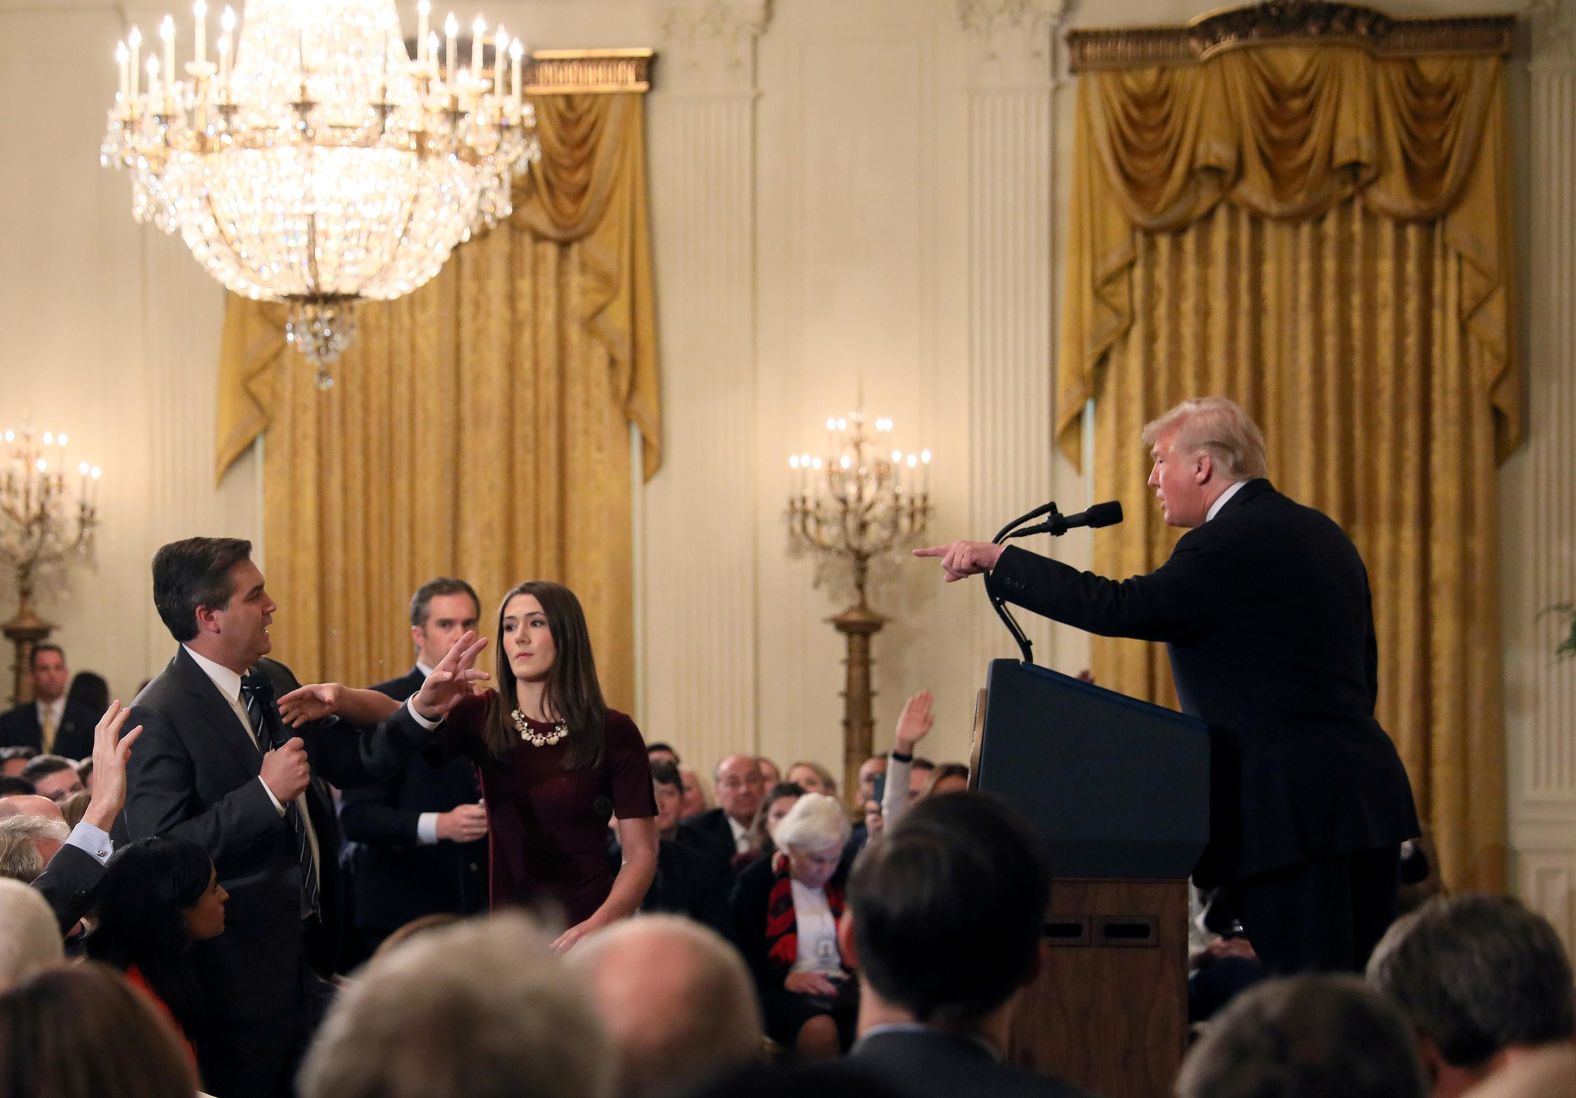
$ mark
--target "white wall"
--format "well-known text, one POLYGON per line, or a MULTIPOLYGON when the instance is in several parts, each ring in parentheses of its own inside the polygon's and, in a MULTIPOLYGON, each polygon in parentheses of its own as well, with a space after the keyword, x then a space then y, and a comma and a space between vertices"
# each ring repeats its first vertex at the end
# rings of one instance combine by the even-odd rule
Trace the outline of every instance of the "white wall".
MULTIPOLYGON (((1054 46, 1065 26, 1182 22, 1209 6, 1198 0, 1110 0, 1065 11, 1053 0, 514 0, 482 7, 536 47, 650 45, 660 50, 649 120, 668 462, 640 501, 640 718, 649 735, 674 741, 702 766, 729 747, 749 745, 785 762, 804 755, 839 763, 841 640, 824 620, 841 607, 785 549, 786 454, 813 446, 825 417, 850 410, 861 387, 867 411, 894 416, 903 444, 934 449, 935 536, 987 535, 1000 521, 1049 497, 1071 509, 1087 500, 1083 481, 1050 449, 1050 379, 1074 87, 1054 46)), ((28 106, 0 114, 0 421, 59 425, 87 443, 106 470, 98 561, 43 604, 77 666, 101 670, 123 696, 167 658, 170 645, 148 602, 147 558, 162 540, 194 532, 260 533, 259 464, 250 457, 217 489, 212 482, 214 378, 221 296, 176 242, 130 220, 126 179, 96 166, 96 152, 113 83, 112 45, 132 18, 149 30, 162 7, 79 3, 68 9, 0 0, 0 101, 28 106)), ((1529 378, 1528 443, 1502 473, 1511 815, 1517 885, 1576 939, 1576 665, 1550 659, 1552 623, 1533 620, 1539 606, 1575 595, 1572 441, 1576 297, 1576 80, 1568 12, 1555 6, 1524 39, 1511 73, 1529 378)), ((929 570, 908 564, 873 599, 893 620, 875 641, 877 744, 884 744, 904 695, 924 685, 937 691, 940 723, 927 752, 948 759, 965 754, 968 719, 987 659, 1013 651, 974 584, 941 586, 929 570)), ((1084 639, 1035 625, 1041 660, 1072 671, 1084 665, 1084 639)), ((1516 9, 1512 2, 1389 5, 1396 15, 1516 9)), ((1087 560, 1088 535, 1055 547, 1072 561, 1087 560)), ((0 614, 9 615, 13 594, 0 576, 0 614)))

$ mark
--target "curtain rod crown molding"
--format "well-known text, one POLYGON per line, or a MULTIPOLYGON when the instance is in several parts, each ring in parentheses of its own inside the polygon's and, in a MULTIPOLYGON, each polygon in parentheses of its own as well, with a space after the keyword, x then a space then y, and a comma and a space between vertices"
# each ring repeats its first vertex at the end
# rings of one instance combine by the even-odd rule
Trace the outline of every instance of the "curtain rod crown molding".
POLYGON ((1269 0, 1261 4, 1206 13, 1183 26, 1071 29, 1066 34, 1072 72, 1166 64, 1197 64, 1230 49, 1279 45, 1332 44, 1358 46, 1376 57, 1432 55, 1475 56, 1508 56, 1511 50, 1516 17, 1492 15, 1439 18, 1397 19, 1372 8, 1326 0, 1269 0))

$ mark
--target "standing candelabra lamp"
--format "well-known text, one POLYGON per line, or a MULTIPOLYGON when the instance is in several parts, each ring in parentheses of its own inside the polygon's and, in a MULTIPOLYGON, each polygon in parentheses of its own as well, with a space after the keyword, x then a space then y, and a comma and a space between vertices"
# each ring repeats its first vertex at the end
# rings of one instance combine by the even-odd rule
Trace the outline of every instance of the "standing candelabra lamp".
POLYGON ((844 789, 851 798, 858 787, 858 768, 872 752, 871 640, 888 620, 868 604, 871 561, 914 544, 926 528, 930 512, 929 489, 930 450, 906 453, 891 446, 893 420, 882 417, 868 423, 861 411, 826 420, 827 452, 822 456, 804 453, 789 457, 791 488, 787 513, 790 548, 795 555, 813 554, 817 564, 816 581, 833 580, 851 584, 855 601, 829 621, 846 639, 844 706, 844 789))
POLYGON ((0 628, 0 632, 14 644, 12 700, 19 705, 31 700, 31 679, 26 673, 34 646, 48 637, 54 626, 36 614, 30 602, 42 573, 50 567, 90 555, 96 523, 96 499, 100 468, 87 462, 78 463, 79 487, 74 500, 68 486, 66 453, 68 435, 48 431, 37 437, 27 428, 20 431, 4 430, 0 437, 5 449, 0 470, 0 560, 15 568, 19 605, 16 614, 0 628))

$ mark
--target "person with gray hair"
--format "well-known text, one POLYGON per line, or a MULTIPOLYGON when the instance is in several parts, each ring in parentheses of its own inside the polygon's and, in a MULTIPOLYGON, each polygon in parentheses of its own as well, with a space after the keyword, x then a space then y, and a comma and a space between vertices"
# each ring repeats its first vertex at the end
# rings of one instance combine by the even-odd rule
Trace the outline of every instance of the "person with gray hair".
POLYGON ((702 1085, 756 1059, 762 1048, 762 1022, 750 975, 738 953, 720 935, 688 919, 672 915, 645 915, 598 930, 566 957, 567 967, 587 977, 592 999, 619 1055, 618 1093, 624 1098, 650 1098, 702 1085))
POLYGON ((966 540, 914 550, 917 556, 939 558, 948 582, 983 573, 989 595, 1092 633, 1166 643, 1180 708, 1212 726, 1211 839, 1193 875, 1199 887, 1223 887, 1266 971, 1328 970, 1358 972, 1397 910, 1399 844, 1421 834, 1409 781, 1393 742, 1373 716, 1378 689, 1378 654, 1367 572, 1357 549, 1336 521, 1281 494, 1264 476, 1263 436, 1241 408, 1221 396, 1181 402, 1143 430, 1154 462, 1147 482, 1158 498, 1165 524, 1187 529, 1162 567, 1118 582, 1015 547, 966 540))
POLYGON ((41 895, 27 884, 11 879, 0 879, 0 926, 5 930, 0 935, 0 993, 50 965, 64 963, 62 941, 53 911, 41 895))
POLYGON ((552 936, 523 914, 508 913, 464 922, 417 936, 371 962, 332 1007, 304 1061, 296 1085, 301 1098, 611 1098, 616 1056, 580 980, 551 952, 552 936))
POLYGON ((1466 895, 1436 898, 1394 924, 1379 943, 1368 965, 1368 980, 1397 1004, 1412 1025, 1435 1098, 1454 1098, 1535 1049, 1569 1044, 1576 1033, 1576 1003, 1571 962, 1550 922, 1508 896, 1466 895))
POLYGON ((777 854, 751 864, 739 877, 733 896, 734 943, 744 955, 755 980, 768 1035, 806 1060, 825 1059, 846 1050, 852 1042, 857 1013, 857 986, 840 953, 836 929, 844 908, 844 884, 848 868, 841 858, 852 827, 837 799, 823 794, 804 794, 776 827, 777 854))
POLYGON ((1426 1090, 1422 1069, 1400 1014, 1393 1005, 1353 976, 1316 975, 1266 981, 1238 995, 1211 1023, 1185 1059, 1175 1087, 1176 1098, 1424 1098, 1426 1090))
POLYGON ((0 877, 29 884, 38 878, 70 833, 63 820, 31 815, 13 815, 0 819, 0 877))

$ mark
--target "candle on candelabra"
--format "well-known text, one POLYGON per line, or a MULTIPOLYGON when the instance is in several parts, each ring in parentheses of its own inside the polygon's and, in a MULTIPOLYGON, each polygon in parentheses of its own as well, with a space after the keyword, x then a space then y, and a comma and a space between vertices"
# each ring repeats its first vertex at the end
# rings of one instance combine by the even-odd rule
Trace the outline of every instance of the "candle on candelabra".
POLYGON ((445 83, 452 86, 454 81, 457 64, 457 47, 458 21, 452 10, 445 19, 444 30, 446 40, 445 51, 445 72, 444 79, 445 83))
POLYGON ((199 66, 206 65, 206 13, 207 9, 205 0, 196 0, 193 7, 194 23, 194 61, 199 66))
POLYGON ((161 21, 160 30, 160 35, 163 45, 163 56, 162 69, 165 74, 165 78, 173 84, 175 79, 176 71, 174 60, 174 50, 175 30, 173 18, 169 15, 165 15, 161 21))
POLYGON ((157 57, 150 56, 147 62, 149 106, 151 110, 158 111, 158 106, 156 102, 160 97, 161 91, 159 80, 160 64, 157 57))
POLYGON ((127 104, 130 98, 129 51, 124 41, 117 44, 115 55, 119 68, 119 97, 123 105, 127 104))
POLYGON ((142 36, 139 28, 134 25, 129 32, 128 39, 130 51, 129 65, 130 69, 130 96, 134 101, 139 94, 140 68, 140 49, 142 41, 142 36))
POLYGON ((470 71, 479 81, 482 77, 483 73, 483 47, 485 40, 486 25, 482 17, 478 16, 473 23, 473 32, 470 71))
POLYGON ((426 53, 429 30, 429 18, 431 10, 430 0, 419 0, 417 6, 418 20, 417 43, 417 57, 418 63, 424 63, 433 59, 426 53))
POLYGON ((517 37, 512 43, 510 48, 511 74, 511 89, 510 100, 513 108, 518 109, 521 103, 521 82, 522 59, 524 51, 523 43, 517 37))
POLYGON ((505 87, 505 80, 507 69, 507 51, 509 39, 502 24, 497 27, 494 43, 494 61, 492 91, 501 106, 505 87))

